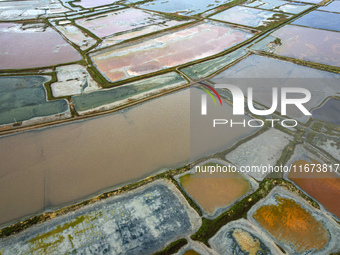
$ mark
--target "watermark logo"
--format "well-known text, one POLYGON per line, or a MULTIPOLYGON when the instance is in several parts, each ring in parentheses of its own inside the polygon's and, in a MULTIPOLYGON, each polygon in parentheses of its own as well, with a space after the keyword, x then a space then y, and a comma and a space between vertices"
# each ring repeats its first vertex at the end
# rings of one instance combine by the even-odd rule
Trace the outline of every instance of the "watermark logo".
POLYGON ((210 90, 216 95, 219 100, 221 106, 223 105, 220 97, 216 90, 211 86, 202 82, 197 82, 205 87, 201 88, 202 87, 196 87, 202 90, 207 93, 206 94, 202 94, 201 99, 201 104, 202 106, 201 111, 202 115, 206 115, 207 114, 207 94, 213 99, 213 100, 216 106, 217 104, 215 98, 211 93, 209 90, 210 90))
MULTIPOLYGON (((305 108, 303 104, 308 102, 311 99, 311 95, 310 91, 304 88, 290 87, 281 87, 281 115, 287 115, 287 105, 294 105, 305 115, 311 115, 311 113, 305 108), (305 96, 302 98, 288 98, 288 94, 292 94, 291 93, 303 95, 305 96)), ((238 87, 234 85, 224 84, 219 84, 214 87, 217 88, 223 88, 227 89, 231 92, 233 99, 233 115, 245 115, 245 97, 242 90, 238 87)), ((250 112, 256 115, 263 116, 271 114, 275 112, 277 108, 279 96, 278 95, 278 87, 272 87, 272 104, 270 108, 265 110, 259 110, 254 107, 253 98, 253 88, 248 86, 247 92, 247 96, 248 108, 250 112)), ((204 93, 201 98, 201 115, 207 115, 207 97, 204 93)), ((206 84, 199 83, 211 89, 215 93, 222 104, 220 97, 214 88, 206 84)), ((200 88, 212 97, 216 106, 216 101, 211 93, 207 90, 203 88, 200 88)))

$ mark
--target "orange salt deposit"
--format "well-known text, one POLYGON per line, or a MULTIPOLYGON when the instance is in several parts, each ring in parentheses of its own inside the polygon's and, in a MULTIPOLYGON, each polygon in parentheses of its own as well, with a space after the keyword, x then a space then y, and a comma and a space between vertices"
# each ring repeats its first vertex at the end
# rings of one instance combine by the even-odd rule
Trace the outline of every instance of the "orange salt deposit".
POLYGON ((260 206, 254 214, 253 216, 256 221, 278 240, 290 246, 298 252, 301 253, 312 249, 319 250, 323 249, 326 246, 330 239, 329 233, 325 228, 322 223, 318 221, 312 216, 310 212, 305 209, 299 204, 292 199, 284 198, 278 195, 276 197, 277 204, 267 205, 260 206))

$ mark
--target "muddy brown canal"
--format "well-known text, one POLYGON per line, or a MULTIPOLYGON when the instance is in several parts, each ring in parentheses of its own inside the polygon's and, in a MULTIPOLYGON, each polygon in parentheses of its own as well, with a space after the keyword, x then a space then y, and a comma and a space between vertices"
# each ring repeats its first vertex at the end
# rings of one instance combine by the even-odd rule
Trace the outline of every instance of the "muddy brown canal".
MULTIPOLYGON (((86 198, 142 178, 162 170, 176 168, 190 161, 190 103, 189 88, 142 104, 116 113, 90 119, 38 130, 26 132, 0 138, 0 203, 2 207, 0 214, 0 225, 8 224, 13 221, 34 215, 45 210, 58 208, 82 200, 86 198)), ((210 142, 203 147, 196 150, 192 158, 198 158, 211 153, 218 149, 230 147, 238 139, 248 135, 254 130, 242 129, 236 129, 231 132, 222 131, 224 135, 205 135, 202 127, 202 134, 208 137, 210 142)), ((199 98, 198 89, 194 89, 199 98)))

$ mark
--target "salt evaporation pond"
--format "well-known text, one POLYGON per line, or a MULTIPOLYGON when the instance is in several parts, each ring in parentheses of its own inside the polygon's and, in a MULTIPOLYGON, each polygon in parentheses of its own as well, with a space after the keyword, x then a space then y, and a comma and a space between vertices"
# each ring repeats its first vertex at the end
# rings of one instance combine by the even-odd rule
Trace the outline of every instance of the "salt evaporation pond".
POLYGON ((236 6, 209 17, 213 19, 244 25, 246 26, 255 27, 266 26, 271 23, 282 19, 290 17, 290 15, 263 10, 252 8, 241 6, 236 6))
POLYGON ((152 254, 176 239, 192 234, 200 227, 201 220, 196 212, 190 207, 185 199, 172 183, 168 181, 154 181, 153 183, 137 189, 131 192, 106 199, 73 212, 47 221, 32 227, 16 235, 0 240, 0 250, 2 255, 25 254, 130 254, 152 254))
POLYGON ((119 1, 115 0, 95 0, 97 1, 89 0, 83 0, 79 1, 74 1, 73 4, 79 6, 80 6, 84 8, 92 8, 100 6, 107 5, 115 4, 115 3, 119 1))
POLYGON ((339 42, 340 38, 340 33, 336 32, 317 29, 305 27, 296 26, 292 25, 287 25, 272 33, 272 36, 279 38, 281 40, 281 44, 275 52, 275 54, 283 56, 295 58, 303 60, 311 61, 323 64, 335 66, 340 67, 340 46, 339 42))
MULTIPOLYGON (((251 190, 252 186, 249 180, 239 173, 235 172, 217 173, 211 174, 208 172, 198 172, 194 173, 190 173, 179 176, 180 183, 183 188, 203 210, 206 213, 210 216, 213 216, 219 208, 226 208, 245 195, 251 190)), ((221 168, 224 165, 211 162, 208 162, 200 167, 206 167, 219 165, 221 168)))
POLYGON ((223 0, 219 1, 213 0, 202 0, 198 1, 192 0, 187 1, 175 0, 168 1, 160 0, 156 0, 148 2, 139 5, 140 8, 161 12, 181 14, 182 15, 195 15, 209 10, 229 2, 232 0, 223 0))
POLYGON ((81 50, 86 50, 94 45, 97 41, 86 33, 77 27, 71 24, 61 25, 56 25, 55 23, 55 27, 66 37, 71 41, 80 47, 81 50))
POLYGON ((335 124, 340 125, 340 100, 332 98, 330 98, 321 106, 313 110, 312 111, 312 117, 316 119, 328 122, 335 124))
POLYGON ((255 7, 260 9, 271 10, 287 12, 288 13, 297 14, 301 12, 306 10, 312 6, 307 4, 297 3, 287 1, 279 0, 251 0, 253 1, 249 1, 242 5, 249 7, 255 7))
POLYGON ((312 252, 318 254, 330 254, 339 249, 338 239, 340 234, 340 229, 337 223, 328 218, 320 211, 312 207, 307 203, 296 195, 283 188, 274 188, 269 195, 254 206, 247 214, 251 221, 260 226, 268 233, 276 239, 283 248, 288 250, 290 254, 306 254, 312 252))
MULTIPOLYGON (((171 20, 163 16, 146 11, 132 8, 129 8, 101 14, 95 15, 88 17, 74 20, 77 24, 87 29, 93 33, 100 38, 104 38, 113 35, 122 37, 121 34, 129 32, 134 36, 138 35, 139 36, 144 34, 153 32, 157 31, 184 23, 184 21, 171 20), (137 29, 140 31, 138 33, 135 32, 137 29), (131 33, 133 31, 136 33, 131 33)), ((119 41, 119 39, 114 38, 110 39, 114 41, 119 41)), ((103 42, 107 44, 107 42, 103 42)))
POLYGON ((23 20, 36 19, 38 18, 59 16, 64 12, 70 11, 66 8, 58 1, 50 0, 34 1, 36 0, 13 0, 11 1, 0 1, 0 20, 12 21, 23 20))
POLYGON ((320 11, 313 11, 294 21, 292 24, 296 25, 300 25, 314 28, 325 29, 329 30, 340 31, 340 14, 336 13, 332 13, 320 11))
MULTIPOLYGON (((207 133, 202 126, 199 131, 209 140, 204 147, 198 148, 193 155, 190 151, 190 90, 186 89, 145 103, 117 113, 91 119, 18 134, 0 138, 0 160, 2 166, 0 172, 0 203, 2 207, 0 214, 1 224, 38 213, 49 208, 56 208, 85 198, 116 186, 139 179, 163 169, 175 168, 188 162, 191 156, 196 159, 221 149, 231 147, 234 142, 256 131, 252 129, 236 129, 226 134, 224 130, 213 134, 207 133)), ((196 100, 200 100, 201 93, 195 92, 196 100)), ((231 112, 231 106, 224 106, 230 108, 221 110, 231 112)))
POLYGON ((274 204, 260 206, 256 211, 253 216, 256 221, 272 235, 280 241, 289 245, 299 253, 302 253, 311 250, 321 250, 326 246, 330 239, 330 235, 322 222, 316 220, 311 214, 311 213, 304 208, 294 200, 276 195, 274 204), (304 231, 304 229, 308 229, 308 231, 304 231))
POLYGON ((340 13, 340 1, 334 1, 329 4, 328 5, 319 7, 318 10, 326 11, 331 12, 335 12, 340 13))
POLYGON ((196 80, 209 76, 231 63, 244 56, 249 52, 243 48, 232 52, 224 56, 212 59, 212 60, 205 61, 191 66, 181 69, 179 70, 181 71, 187 75, 192 79, 196 79, 196 80))
MULTIPOLYGON (((296 87, 300 87, 308 89, 311 93, 312 100, 303 105, 309 110, 319 105, 328 97, 333 95, 339 91, 339 87, 340 75, 333 73, 298 65, 292 63, 255 55, 251 55, 214 77, 211 81, 217 84, 236 84, 247 96, 247 88, 251 85, 253 87, 254 101, 255 101, 269 108, 272 104, 272 87, 289 87, 296 83, 296 87), (322 83, 323 89, 319 90, 322 83)), ((304 123, 308 121, 309 117, 304 115, 300 110, 293 106, 287 105, 287 115, 299 121, 304 123)), ((277 111, 281 112, 281 107, 278 103, 277 111)))
POLYGON ((224 226, 210 239, 209 238, 209 243, 213 250, 217 252, 217 254, 230 255, 238 254, 239 255, 260 255, 264 254, 268 255, 275 254, 281 254, 278 248, 273 241, 264 235, 252 224, 248 221, 242 218, 238 220, 229 222, 228 224, 224 226))
POLYGON ((302 169, 306 166, 310 168, 308 169, 312 169, 311 164, 316 164, 315 169, 317 169, 319 162, 314 159, 305 160, 301 159, 292 163, 297 167, 297 171, 291 171, 288 176, 289 180, 290 179, 303 190, 318 201, 328 210, 339 218, 340 218, 340 203, 339 199, 340 193, 340 176, 333 172, 317 172, 316 170, 312 172, 299 171, 301 165, 302 169))
POLYGON ((25 121, 35 118, 51 116, 57 115, 69 112, 69 107, 67 101, 63 99, 62 100, 48 101, 47 102, 46 91, 43 84, 51 80, 51 76, 12 76, 10 77, 0 77, 0 125, 2 125, 25 121))
POLYGON ((112 82, 155 72, 164 69, 207 57, 216 54, 252 37, 252 34, 243 30, 232 28, 216 22, 208 22, 204 23, 199 23, 188 28, 174 32, 170 34, 163 35, 129 46, 117 49, 113 49, 107 50, 97 53, 90 54, 91 59, 96 67, 104 76, 107 80, 112 82), (202 43, 197 44, 198 41, 202 43))
POLYGON ((124 85, 109 89, 84 94, 77 96, 72 97, 72 101, 74 102, 75 108, 79 114, 84 114, 95 111, 102 110, 107 110, 115 107, 122 104, 131 102, 132 99, 139 99, 143 98, 152 94, 158 93, 164 89, 173 88, 188 83, 180 75, 174 72, 169 73, 150 78, 141 80, 124 85))
POLYGON ((16 23, 0 23, 0 46, 1 44, 0 53, 1 57, 0 60, 0 69, 15 69, 34 68, 55 65, 65 63, 78 61, 82 59, 82 56, 58 34, 55 30, 43 23, 39 23, 32 25, 23 25, 16 23))

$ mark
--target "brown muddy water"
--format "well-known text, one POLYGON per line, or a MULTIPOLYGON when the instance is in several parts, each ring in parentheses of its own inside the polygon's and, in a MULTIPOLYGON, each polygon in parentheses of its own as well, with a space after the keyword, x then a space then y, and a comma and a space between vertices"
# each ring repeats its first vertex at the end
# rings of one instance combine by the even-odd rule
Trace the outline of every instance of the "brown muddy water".
POLYGON ((194 154, 190 150, 190 99, 194 96, 200 97, 199 89, 194 89, 195 94, 186 89, 145 103, 117 113, 91 119, 13 135, 0 138, 0 225, 38 213, 51 208, 56 208, 85 199, 85 198, 128 182, 132 182, 163 169, 172 169, 189 162, 191 156, 196 159, 204 155, 213 153, 222 148, 231 146, 238 139, 250 134, 252 130, 238 128, 231 132, 223 132, 224 136, 217 136, 213 134, 204 134, 204 126, 200 132, 207 137, 208 141, 204 147, 196 149, 194 154))
MULTIPOLYGON (((328 210, 339 218, 340 218, 340 199, 339 201, 340 193, 340 179, 338 175, 333 172, 319 172, 321 173, 313 172, 306 173, 304 172, 290 172, 288 176, 294 182, 303 190, 318 201, 328 210)), ((293 163, 294 165, 303 167, 307 164, 311 164, 311 162, 307 162, 306 160, 299 160, 293 163)), ((311 158, 312 163, 317 164, 321 164, 317 161, 311 158)))
POLYGON ((118 113, 88 120, 1 138, 0 143, 0 202, 1 206, 0 215, 0 224, 41 211, 50 207, 58 207, 76 201, 114 186, 135 180, 158 170, 172 168, 185 163, 189 160, 189 106, 188 99, 190 91, 186 90, 141 105, 118 113))
POLYGON ((184 189, 202 208, 207 214, 212 215, 215 213, 218 208, 223 208, 231 204, 236 200, 246 194, 250 190, 251 186, 248 180, 244 178, 241 174, 229 172, 225 173, 214 173, 214 177, 211 177, 210 173, 205 173, 199 172, 194 174, 188 174, 181 177, 180 180, 181 184, 184 189))

